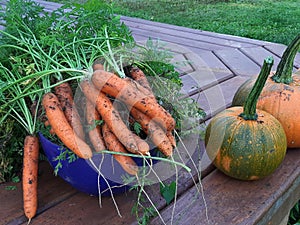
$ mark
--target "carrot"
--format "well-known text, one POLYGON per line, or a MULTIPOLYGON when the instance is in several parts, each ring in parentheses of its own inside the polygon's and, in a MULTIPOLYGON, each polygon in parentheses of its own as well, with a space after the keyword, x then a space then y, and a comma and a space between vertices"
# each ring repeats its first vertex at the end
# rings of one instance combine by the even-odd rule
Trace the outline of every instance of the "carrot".
POLYGON ((130 70, 130 75, 132 78, 134 80, 149 91, 154 97, 153 91, 152 93, 152 89, 145 74, 144 73, 140 68, 136 67, 132 67, 130 70))
MULTIPOLYGON (((142 70, 140 68, 136 67, 132 67, 130 70, 130 74, 131 78, 135 80, 137 82, 142 86, 148 90, 150 94, 148 95, 153 95, 154 99, 155 97, 155 96, 150 85, 146 76, 142 70)), ((176 147, 176 142, 175 138, 170 130, 169 132, 168 130, 167 134, 166 134, 170 141, 173 146, 176 147)))
POLYGON ((79 114, 74 104, 73 95, 71 87, 68 82, 65 82, 60 84, 54 88, 56 96, 58 98, 64 113, 67 120, 74 130, 77 135, 83 140, 85 139, 85 136, 83 128, 79 114))
POLYGON ((38 183, 38 173, 39 151, 39 142, 38 137, 31 135, 26 135, 24 142, 23 165, 22 179, 23 193, 23 204, 24 212, 30 223, 32 218, 36 215, 38 204, 37 181, 38 183))
POLYGON ((48 127, 50 127, 49 133, 52 135, 56 134, 55 133, 52 128, 48 120, 45 120, 44 125, 46 127, 50 126, 48 127))
POLYGON ((150 148, 147 142, 142 139, 137 135, 134 133, 133 132, 133 136, 137 144, 139 151, 137 151, 141 154, 145 155, 149 155, 150 148))
POLYGON ((133 87, 144 94, 145 95, 151 98, 155 101, 156 101, 156 99, 152 91, 149 91, 148 89, 141 85, 136 81, 128 77, 121 79, 128 83, 129 86, 133 87))
POLYGON ((166 133, 167 136, 171 143, 173 147, 176 147, 176 140, 172 133, 172 131, 171 133, 170 131, 166 133))
POLYGON ((89 146, 76 134, 71 126, 67 120, 60 105, 59 101, 56 95, 50 92, 44 95, 42 100, 42 104, 45 110, 47 118, 53 130, 58 137, 66 146, 75 153, 78 157, 87 159, 92 157, 92 152, 89 146))
MULTIPOLYGON (((105 123, 102 127, 103 136, 108 150, 116 152, 124 153, 128 153, 124 147, 118 139, 114 134, 109 128, 109 126, 105 123)), ((120 155, 115 154, 114 157, 126 172, 132 175, 137 175, 138 169, 137 165, 136 164, 132 158, 128 156, 120 155)))
POLYGON ((104 68, 102 64, 98 62, 95 62, 92 67, 93 67, 93 71, 99 70, 103 70, 104 68))
MULTIPOLYGON (((126 103, 128 105, 136 108, 154 120, 161 125, 161 126, 169 131, 173 130, 175 127, 175 120, 162 106, 157 103, 155 99, 139 90, 139 86, 142 86, 137 83, 133 85, 129 82, 128 82, 114 74, 106 71, 98 70, 93 73, 92 77, 92 81, 97 88, 103 92, 126 103)), ((142 91, 145 88, 141 88, 142 91)))
POLYGON ((97 110, 109 128, 117 137, 121 143, 125 146, 127 150, 133 153, 138 153, 139 150, 136 142, 133 136, 133 133, 131 132, 123 121, 118 111, 114 107, 112 103, 108 97, 103 93, 95 88, 93 84, 87 80, 83 80, 80 84, 82 91, 87 98, 95 105, 97 110))
POLYGON ((164 155, 168 157, 172 155, 173 149, 172 144, 170 140, 162 128, 154 121, 149 117, 133 107, 130 112, 130 113, 135 120, 140 124, 143 130, 149 137, 152 141, 164 155))
POLYGON ((101 130, 100 125, 97 125, 96 122, 101 120, 101 118, 98 112, 95 108, 94 104, 88 100, 86 102, 86 107, 85 114, 87 122, 88 127, 89 125, 88 132, 90 141, 92 144, 96 152, 99 152, 105 149, 106 149, 106 147, 103 139, 101 130))

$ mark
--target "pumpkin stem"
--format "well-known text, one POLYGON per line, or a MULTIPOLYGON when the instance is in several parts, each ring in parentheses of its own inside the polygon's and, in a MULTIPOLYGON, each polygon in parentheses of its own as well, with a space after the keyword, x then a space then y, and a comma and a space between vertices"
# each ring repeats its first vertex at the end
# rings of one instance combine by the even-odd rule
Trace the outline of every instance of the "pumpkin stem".
POLYGON ((267 57, 264 61, 264 62, 259 75, 245 102, 244 106, 243 111, 239 116, 246 120, 257 120, 256 107, 257 101, 262 91, 267 79, 269 76, 271 69, 273 65, 274 61, 273 57, 267 57))
POLYGON ((294 60, 300 46, 300 32, 295 39, 290 43, 284 52, 280 61, 277 67, 276 73, 271 77, 272 80, 278 83, 283 83, 288 84, 292 82, 292 76, 294 60))

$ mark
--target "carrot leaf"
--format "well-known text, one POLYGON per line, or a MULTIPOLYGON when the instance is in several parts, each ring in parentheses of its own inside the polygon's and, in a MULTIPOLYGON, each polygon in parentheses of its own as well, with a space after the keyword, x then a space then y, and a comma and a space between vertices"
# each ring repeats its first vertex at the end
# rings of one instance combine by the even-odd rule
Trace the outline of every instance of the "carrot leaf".
POLYGON ((176 191, 176 183, 177 182, 173 181, 168 185, 160 183, 160 192, 162 196, 163 196, 166 201, 167 206, 168 205, 172 202, 175 197, 176 191))

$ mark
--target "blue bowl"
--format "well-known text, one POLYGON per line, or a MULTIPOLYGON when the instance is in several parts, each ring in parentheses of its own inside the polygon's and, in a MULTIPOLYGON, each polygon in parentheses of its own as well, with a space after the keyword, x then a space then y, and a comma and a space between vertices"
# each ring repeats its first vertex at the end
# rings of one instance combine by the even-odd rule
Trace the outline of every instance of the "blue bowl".
MULTIPOLYGON (((129 185, 124 185, 124 176, 131 176, 127 173, 123 169, 111 154, 96 154, 90 159, 93 161, 93 165, 89 160, 79 158, 72 162, 67 159, 62 160, 58 161, 57 158, 62 152, 67 150, 45 138, 40 132, 39 136, 41 145, 48 160, 53 169, 56 168, 58 163, 61 163, 61 167, 58 171, 58 175, 64 180, 70 184, 76 189, 80 191, 88 194, 98 196, 101 192, 101 196, 110 196, 112 191, 113 194, 123 193, 127 191, 130 187, 129 185), (100 176, 98 171, 102 174, 100 176), (111 191, 109 189, 110 186, 111 191)), ((143 165, 143 159, 139 158, 133 158, 137 165, 143 165)))

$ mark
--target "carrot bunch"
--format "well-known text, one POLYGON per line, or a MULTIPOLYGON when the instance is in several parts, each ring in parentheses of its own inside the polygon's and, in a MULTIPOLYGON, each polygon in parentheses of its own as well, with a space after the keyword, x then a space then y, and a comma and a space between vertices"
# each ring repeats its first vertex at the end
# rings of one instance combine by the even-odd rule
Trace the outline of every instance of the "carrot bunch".
MULTIPOLYGON (((80 87, 84 97, 84 104, 80 104, 81 108, 84 113, 84 120, 80 118, 77 108, 75 105, 72 92, 68 83, 63 83, 57 86, 54 93, 49 92, 44 95, 42 102, 46 115, 48 124, 51 126, 51 131, 71 150, 80 158, 88 159, 92 157, 93 151, 100 152, 105 149, 120 153, 132 153, 142 155, 149 155, 150 148, 148 142, 130 129, 130 124, 134 123, 138 123, 146 136, 166 157, 170 157, 177 142, 171 132, 175 129, 175 121, 171 114, 162 107, 157 101, 153 93, 146 77, 142 70, 133 67, 130 71, 130 77, 122 78, 115 74, 104 70, 102 64, 94 64, 92 78, 86 78, 80 82, 80 87), (127 118, 124 118, 124 109, 120 110, 119 103, 125 106, 127 118), (88 126, 81 125, 84 121, 88 126), (84 134, 83 127, 87 127, 84 134)), ((120 154, 114 154, 115 158, 126 172, 132 175, 136 175, 138 170, 135 162, 131 157, 120 154)))

